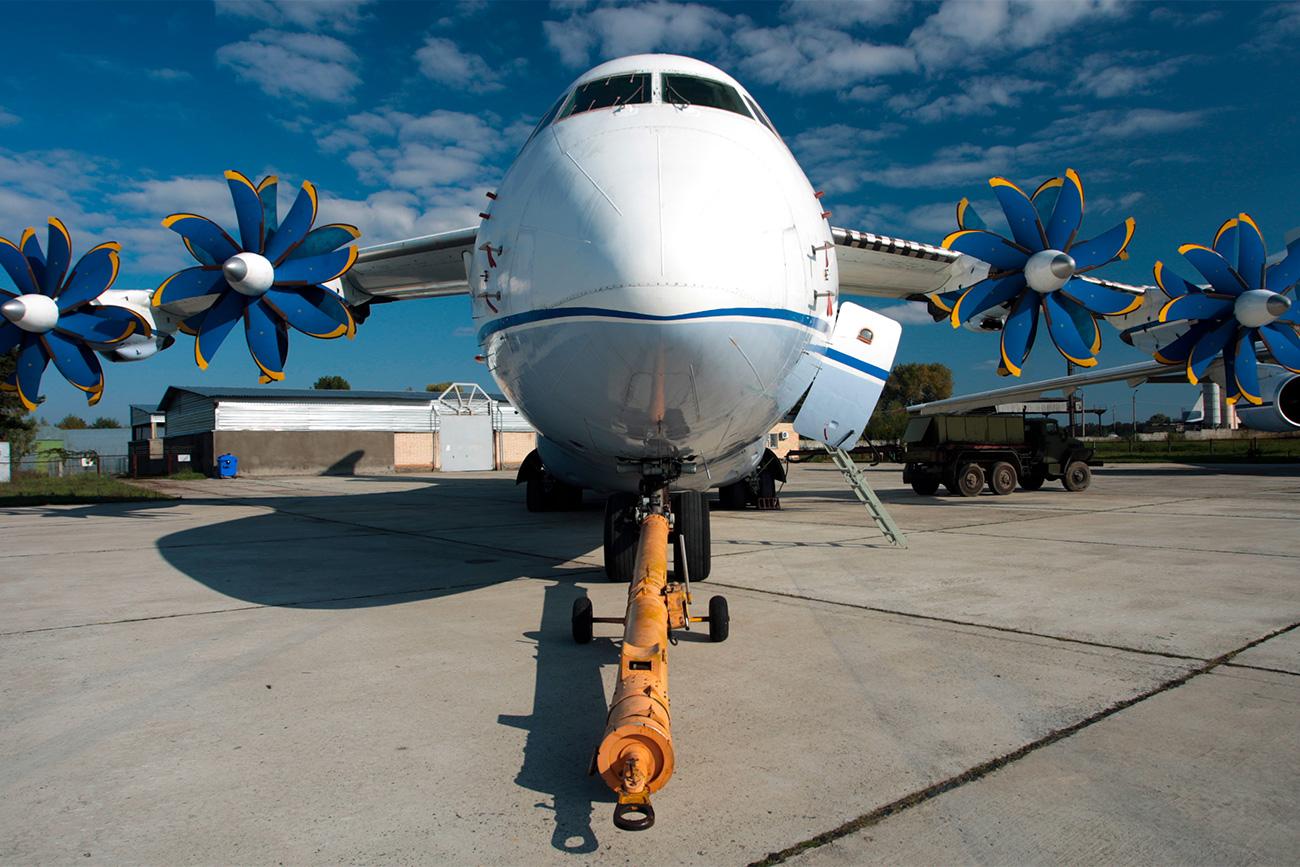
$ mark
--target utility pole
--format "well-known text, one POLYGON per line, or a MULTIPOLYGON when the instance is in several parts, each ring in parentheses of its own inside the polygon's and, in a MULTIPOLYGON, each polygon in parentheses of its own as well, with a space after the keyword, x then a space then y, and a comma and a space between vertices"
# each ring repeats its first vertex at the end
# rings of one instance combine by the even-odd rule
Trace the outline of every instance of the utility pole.
POLYGON ((1132 435, 1135 440, 1137 435, 1136 412, 1136 401, 1137 389, 1135 386, 1132 396, 1132 410, 1133 424, 1132 435))

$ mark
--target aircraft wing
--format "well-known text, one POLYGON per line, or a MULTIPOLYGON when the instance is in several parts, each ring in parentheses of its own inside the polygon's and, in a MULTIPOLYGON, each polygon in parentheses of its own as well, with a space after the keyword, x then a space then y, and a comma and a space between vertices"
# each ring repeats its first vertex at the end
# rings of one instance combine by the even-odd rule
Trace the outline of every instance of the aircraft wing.
POLYGON ((940 247, 902 239, 833 227, 832 234, 838 266, 840 294, 905 299, 911 297, 950 291, 971 286, 988 276, 989 264, 968 255, 940 247))
POLYGON ((475 246, 477 228, 472 227, 359 249, 355 265, 340 278, 340 288, 346 301, 354 306, 373 301, 392 301, 468 294, 470 290, 466 263, 475 246))
POLYGON ((907 411, 913 416, 924 416, 942 413, 967 411, 992 406, 1037 400, 1050 392, 1061 391, 1068 396, 1081 387, 1109 382, 1126 381, 1131 388, 1146 382, 1188 383, 1187 376, 1182 366, 1165 364, 1153 360, 1114 368, 1082 371, 1068 376, 1018 385, 910 406, 907 411))

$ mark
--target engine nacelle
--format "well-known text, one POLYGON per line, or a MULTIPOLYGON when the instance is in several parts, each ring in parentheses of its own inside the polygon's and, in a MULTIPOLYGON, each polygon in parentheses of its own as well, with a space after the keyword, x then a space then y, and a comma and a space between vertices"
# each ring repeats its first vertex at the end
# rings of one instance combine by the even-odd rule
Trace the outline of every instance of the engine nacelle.
POLYGON ((1300 430, 1300 375, 1274 365, 1259 365, 1259 377, 1261 405, 1249 404, 1243 398, 1235 406, 1236 414, 1243 424, 1253 430, 1268 432, 1287 432, 1300 430))
POLYGON ((169 347, 175 342, 174 336, 167 334, 156 334, 152 336, 133 335, 120 343, 100 351, 103 357, 112 362, 127 362, 144 360, 154 356, 160 351, 169 347))

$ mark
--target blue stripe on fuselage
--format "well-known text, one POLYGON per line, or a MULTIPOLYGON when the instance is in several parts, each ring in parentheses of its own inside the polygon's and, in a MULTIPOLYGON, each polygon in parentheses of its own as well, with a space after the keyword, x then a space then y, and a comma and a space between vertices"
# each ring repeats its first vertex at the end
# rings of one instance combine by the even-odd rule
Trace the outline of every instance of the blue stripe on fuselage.
POLYGON ((819 346, 811 346, 810 351, 818 352, 835 361, 885 382, 889 375, 889 370, 871 364, 829 347, 819 346))
POLYGON ((723 308, 676 315, 658 315, 589 307, 565 307, 539 310, 505 316, 484 325, 479 331, 478 338, 480 344, 492 334, 514 327, 543 321, 567 318, 605 318, 627 321, 670 322, 731 317, 741 317, 791 322, 825 333, 830 331, 830 323, 820 318, 780 308, 723 308))

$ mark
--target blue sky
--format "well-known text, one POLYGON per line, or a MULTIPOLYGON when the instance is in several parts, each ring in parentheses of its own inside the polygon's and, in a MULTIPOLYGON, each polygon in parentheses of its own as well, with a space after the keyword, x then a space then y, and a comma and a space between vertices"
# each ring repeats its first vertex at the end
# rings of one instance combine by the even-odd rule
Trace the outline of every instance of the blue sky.
MULTIPOLYGON (((998 211, 986 180, 1003 175, 1028 190, 1072 167, 1081 174, 1088 199, 1082 234, 1095 236, 1131 215, 1138 223, 1129 261, 1110 264, 1099 276, 1146 284, 1157 259, 1194 278, 1176 250, 1183 242, 1207 243, 1222 221, 1244 210, 1256 220, 1272 253, 1300 220, 1295 69, 1300 47, 1300 7, 1294 4, 1165 2, 689 3, 296 3, 252 0, 245 2, 5 4, 6 50, 0 57, 0 236, 16 240, 24 229, 57 215, 70 227, 76 255, 112 239, 125 246, 118 287, 152 287, 193 261, 160 219, 187 210, 235 226, 222 171, 279 175, 282 212, 303 179, 321 190, 320 222, 355 223, 365 245, 470 225, 537 118, 574 77, 602 60, 647 50, 688 54, 721 66, 755 94, 829 204, 835 225, 937 243, 955 228, 954 204, 967 195, 992 226, 998 211)), ((467 300, 451 299, 378 306, 353 341, 293 338, 285 387, 308 387, 321 374, 342 374, 357 388, 406 389, 449 378, 492 384, 476 355, 467 300)), ((238 334, 232 334, 206 372, 195 367, 190 338, 151 361, 107 366, 105 399, 94 409, 52 367, 43 381, 43 416, 126 416, 128 404, 156 404, 169 384, 256 385, 256 371, 238 334)), ((997 338, 933 324, 906 308, 890 311, 906 323, 898 361, 942 361, 955 369, 958 393, 1009 384, 996 376, 997 338)), ((1190 407, 1197 393, 1192 386, 1146 386, 1139 392, 1138 417, 1190 407)), ((1028 360, 1026 378, 1061 376, 1065 364, 1044 336, 1028 360)), ((1146 360, 1106 328, 1100 361, 1106 366, 1146 360)), ((1120 385, 1089 389, 1086 400, 1130 411, 1130 390, 1120 385)))

